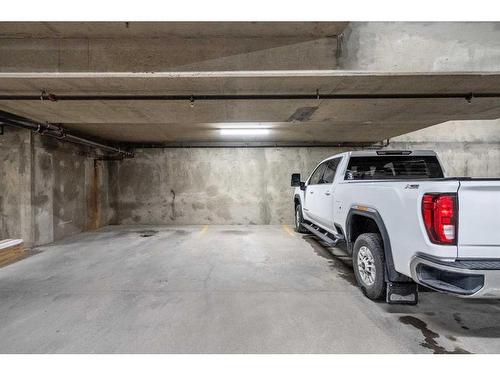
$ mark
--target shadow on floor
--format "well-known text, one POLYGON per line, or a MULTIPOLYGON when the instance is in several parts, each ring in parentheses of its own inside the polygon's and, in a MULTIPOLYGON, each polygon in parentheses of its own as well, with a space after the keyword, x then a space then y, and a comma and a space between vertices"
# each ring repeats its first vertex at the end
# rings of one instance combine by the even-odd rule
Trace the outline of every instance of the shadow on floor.
MULTIPOLYGON (((453 350, 447 350, 437 343, 437 339, 443 336, 451 342, 457 341, 457 337, 500 338, 500 300, 488 300, 464 299, 439 293, 422 287, 420 291, 420 301, 417 306, 391 305, 384 303, 373 302, 373 307, 379 309, 381 313, 392 316, 402 324, 413 327, 421 332, 423 340, 421 345, 437 354, 458 354, 471 353, 457 344, 453 350), (433 327, 434 331, 428 327, 433 327)), ((329 268, 337 273, 340 277, 349 282, 352 286, 358 288, 352 267, 352 259, 340 249, 332 248, 312 235, 301 236, 312 248, 315 254, 327 260, 329 268)))
POLYGON ((352 285, 357 287, 355 276, 352 267, 352 262, 351 258, 337 249, 330 247, 321 241, 316 237, 312 235, 305 235, 301 237, 312 247, 315 254, 327 260, 330 269, 336 272, 338 276, 350 283, 352 285))

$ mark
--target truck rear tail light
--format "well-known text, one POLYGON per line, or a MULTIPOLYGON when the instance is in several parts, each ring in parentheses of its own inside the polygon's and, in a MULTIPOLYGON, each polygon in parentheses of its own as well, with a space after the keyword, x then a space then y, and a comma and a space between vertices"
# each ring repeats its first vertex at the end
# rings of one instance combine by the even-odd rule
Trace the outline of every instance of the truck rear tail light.
POLYGON ((445 193, 447 194, 424 194, 422 201, 422 211, 423 219, 430 241, 436 244, 449 245, 455 245, 457 236, 456 232, 457 226, 457 202, 455 194, 445 193))

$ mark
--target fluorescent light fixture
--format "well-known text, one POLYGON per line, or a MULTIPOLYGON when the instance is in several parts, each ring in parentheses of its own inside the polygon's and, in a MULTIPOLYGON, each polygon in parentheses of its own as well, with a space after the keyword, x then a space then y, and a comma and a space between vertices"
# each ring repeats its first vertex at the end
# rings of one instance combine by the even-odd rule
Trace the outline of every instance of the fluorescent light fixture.
POLYGON ((225 129, 220 129, 220 134, 223 135, 227 136, 244 135, 265 135, 269 134, 270 130, 271 129, 261 128, 223 128, 225 129))

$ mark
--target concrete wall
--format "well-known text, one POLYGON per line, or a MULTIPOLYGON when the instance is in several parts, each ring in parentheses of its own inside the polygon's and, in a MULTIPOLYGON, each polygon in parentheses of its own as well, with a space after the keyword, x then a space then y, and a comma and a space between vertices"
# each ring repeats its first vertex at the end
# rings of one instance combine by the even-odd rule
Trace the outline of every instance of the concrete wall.
POLYGON ((192 149, 146 149, 138 151, 136 157, 116 164, 110 175, 110 190, 113 197, 110 223, 115 224, 249 224, 277 224, 291 221, 290 203, 293 195, 290 186, 290 176, 292 172, 309 173, 319 161, 328 156, 343 151, 337 148, 221 148, 208 149, 194 148, 192 149))
POLYGON ((35 220, 35 227, 34 240, 36 244, 47 243, 85 230, 94 229, 106 223, 103 207, 107 206, 107 170, 99 161, 94 169, 94 159, 82 148, 71 144, 58 142, 53 139, 36 136, 35 140, 34 157, 34 182, 33 201, 35 220))
MULTIPOLYGON (((110 224, 274 224, 293 222, 292 190, 289 186, 290 173, 301 172, 305 179, 320 160, 346 150, 338 148, 238 148, 146 149, 138 150, 136 158, 117 162, 97 162, 95 169, 93 156, 84 148, 34 135, 27 131, 6 128, 4 135, 0 137, 0 238, 23 238, 27 243, 36 244, 48 243, 72 234, 110 224)), ((500 120, 486 121, 449 122, 392 139, 388 148, 397 149, 431 149, 438 153, 449 176, 500 177, 500 120)))
MULTIPOLYGON (((110 224, 276 224, 293 222, 292 190, 289 186, 290 174, 298 171, 306 178, 318 162, 331 155, 345 151, 340 148, 228 148, 224 149, 144 149, 137 152, 136 158, 113 164, 110 173, 110 224)), ((500 176, 500 120, 488 121, 450 122, 392 139, 389 148, 394 149, 433 149, 439 154, 448 176, 480 176, 487 177, 500 176)))
POLYGON ((0 170, 0 238, 22 238, 29 245, 45 244, 82 231, 94 229, 107 223, 107 214, 108 198, 107 193, 108 179, 107 166, 99 161, 94 169, 94 159, 85 148, 32 134, 28 131, 9 128, 5 128, 5 134, 0 137, 0 159, 2 163, 0 170))

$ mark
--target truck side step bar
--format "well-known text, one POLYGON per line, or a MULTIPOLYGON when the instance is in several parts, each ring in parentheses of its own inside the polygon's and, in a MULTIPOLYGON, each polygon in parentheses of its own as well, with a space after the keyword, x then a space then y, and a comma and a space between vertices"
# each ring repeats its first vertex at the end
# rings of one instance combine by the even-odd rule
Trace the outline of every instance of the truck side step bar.
POLYGON ((340 242, 344 241, 345 240, 343 235, 337 234, 332 234, 327 232, 315 225, 306 223, 302 223, 303 226, 313 234, 320 238, 321 240, 325 242, 330 246, 335 246, 340 242))

